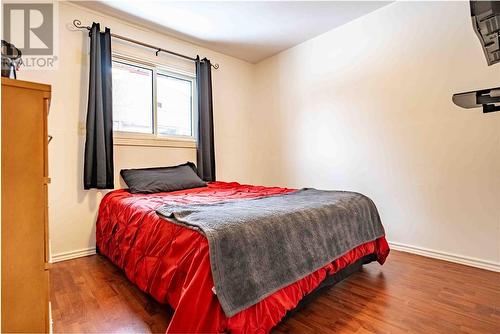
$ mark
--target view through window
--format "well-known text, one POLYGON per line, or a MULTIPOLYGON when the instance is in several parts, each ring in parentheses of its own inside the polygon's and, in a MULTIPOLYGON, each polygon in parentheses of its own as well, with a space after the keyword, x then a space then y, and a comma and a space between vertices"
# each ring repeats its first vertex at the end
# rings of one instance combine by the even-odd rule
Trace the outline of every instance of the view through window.
POLYGON ((114 60, 112 65, 113 91, 113 130, 120 132, 136 133, 160 136, 174 136, 193 137, 194 78, 186 75, 165 70, 152 66, 148 66, 128 61, 114 60))

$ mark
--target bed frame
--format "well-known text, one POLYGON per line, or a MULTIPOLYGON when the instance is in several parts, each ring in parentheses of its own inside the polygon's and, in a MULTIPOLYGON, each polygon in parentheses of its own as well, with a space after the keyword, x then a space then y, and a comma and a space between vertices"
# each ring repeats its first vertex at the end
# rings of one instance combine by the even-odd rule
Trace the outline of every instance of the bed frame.
POLYGON ((377 260, 376 254, 368 254, 346 267, 340 270, 332 275, 328 276, 321 282, 319 286, 310 293, 303 297, 295 308, 287 312, 284 318, 279 322, 281 323, 292 316, 298 312, 315 299, 319 295, 325 290, 335 285, 361 269, 363 265, 364 265, 377 260))

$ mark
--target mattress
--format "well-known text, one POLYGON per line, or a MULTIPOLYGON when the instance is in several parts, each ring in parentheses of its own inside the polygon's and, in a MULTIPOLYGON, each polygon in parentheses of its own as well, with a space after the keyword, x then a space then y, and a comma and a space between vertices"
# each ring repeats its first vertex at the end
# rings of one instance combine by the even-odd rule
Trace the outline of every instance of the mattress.
POLYGON ((146 194, 132 194, 125 190, 118 190, 108 193, 101 202, 96 227, 96 242, 99 252, 124 271, 128 279, 159 302, 169 304, 174 311, 166 333, 190 332, 217 333, 231 332, 236 333, 268 333, 290 311, 294 309, 304 297, 314 291, 331 276, 368 255, 372 255, 382 265, 390 251, 384 237, 361 245, 351 250, 331 263, 290 285, 275 292, 258 303, 230 317, 226 317, 213 290, 213 281, 210 268, 208 243, 206 238, 198 231, 166 221, 158 216, 155 211, 165 203, 214 203, 231 199, 255 198, 287 193, 295 189, 244 185, 234 182, 212 182, 206 187, 166 193, 146 194))

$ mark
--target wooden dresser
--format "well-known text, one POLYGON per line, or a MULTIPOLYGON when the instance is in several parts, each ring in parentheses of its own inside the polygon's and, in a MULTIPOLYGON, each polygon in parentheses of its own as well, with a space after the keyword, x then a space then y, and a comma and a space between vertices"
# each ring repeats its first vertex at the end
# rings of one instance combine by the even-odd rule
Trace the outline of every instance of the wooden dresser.
POLYGON ((49 259, 48 236, 48 201, 47 196, 49 179, 48 174, 48 147, 47 118, 52 88, 48 85, 2 78, 1 133, 1 295, 1 332, 26 332, 37 333, 49 331, 49 290, 48 263, 49 259))

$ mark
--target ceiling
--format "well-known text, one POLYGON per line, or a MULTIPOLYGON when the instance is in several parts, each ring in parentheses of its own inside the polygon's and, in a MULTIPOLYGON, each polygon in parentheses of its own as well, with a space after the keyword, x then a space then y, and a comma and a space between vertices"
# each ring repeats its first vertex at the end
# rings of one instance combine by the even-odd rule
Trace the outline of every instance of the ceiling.
POLYGON ((390 3, 377 1, 236 1, 158 1, 106 0, 77 2, 88 8, 101 11, 144 26, 249 62, 255 63, 327 31, 342 25, 390 3))

